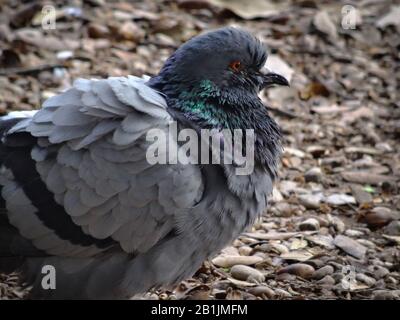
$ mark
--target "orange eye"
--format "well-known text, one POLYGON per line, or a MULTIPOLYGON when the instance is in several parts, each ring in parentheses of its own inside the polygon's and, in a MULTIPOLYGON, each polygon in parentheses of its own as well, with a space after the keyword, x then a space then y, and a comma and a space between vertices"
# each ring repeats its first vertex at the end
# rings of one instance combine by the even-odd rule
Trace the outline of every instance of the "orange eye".
POLYGON ((230 63, 229 66, 232 70, 236 72, 240 71, 241 67, 241 62, 239 61, 234 61, 230 63))

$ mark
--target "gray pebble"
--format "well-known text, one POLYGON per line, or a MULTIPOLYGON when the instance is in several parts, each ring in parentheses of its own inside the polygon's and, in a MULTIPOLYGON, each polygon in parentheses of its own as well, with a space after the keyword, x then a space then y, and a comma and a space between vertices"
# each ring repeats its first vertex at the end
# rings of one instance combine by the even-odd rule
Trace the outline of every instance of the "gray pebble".
POLYGON ((257 283, 263 282, 265 279, 264 275, 259 271, 258 270, 248 266, 244 265, 236 265, 231 268, 231 273, 233 278, 240 280, 252 282, 257 283))
POLYGON ((376 284, 376 280, 373 278, 361 273, 359 273, 356 275, 356 279, 364 283, 370 287, 375 285, 376 284))
POLYGON ((323 286, 326 287, 332 287, 334 286, 336 282, 334 278, 332 276, 328 275, 327 275, 321 279, 317 282, 318 284, 323 286))
POLYGON ((315 231, 320 229, 320 224, 318 220, 314 218, 309 218, 299 224, 299 229, 302 231, 315 231))
POLYGON ((318 167, 313 167, 306 172, 304 176, 306 182, 320 182, 322 179, 322 172, 320 168, 318 167))
POLYGON ((394 291, 386 290, 375 290, 372 295, 372 299, 379 300, 392 300, 399 299, 400 297, 399 293, 395 291, 400 291, 398 290, 392 290, 394 291))
POLYGON ((327 265, 323 267, 314 272, 313 278, 319 280, 325 277, 325 276, 333 274, 334 270, 334 269, 331 265, 327 265))
POLYGON ((266 286, 256 286, 258 287, 251 288, 247 291, 255 296, 262 296, 264 295, 268 297, 269 298, 273 298, 275 295, 275 291, 270 288, 266 286))
POLYGON ((291 297, 292 295, 288 292, 282 289, 278 289, 280 288, 276 289, 275 288, 275 292, 278 296, 283 297, 291 297))

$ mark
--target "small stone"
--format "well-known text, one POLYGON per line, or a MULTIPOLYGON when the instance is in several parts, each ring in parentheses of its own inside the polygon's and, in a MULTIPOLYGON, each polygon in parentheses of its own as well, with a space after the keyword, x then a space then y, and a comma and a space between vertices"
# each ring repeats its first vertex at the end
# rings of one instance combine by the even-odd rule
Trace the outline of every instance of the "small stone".
POLYGON ((262 261, 263 261, 263 258, 256 256, 232 256, 220 255, 213 259, 212 262, 215 265, 219 267, 227 268, 231 267, 235 265, 253 265, 262 261))
POLYGON ((248 256, 252 253, 253 249, 251 247, 247 246, 243 246, 238 249, 239 254, 244 256, 248 256))
POLYGON ((340 173, 344 180, 351 182, 362 184, 378 185, 385 182, 395 181, 396 177, 386 175, 376 174, 370 172, 364 171, 345 171, 340 173))
POLYGON ((331 265, 327 265, 323 267, 314 272, 313 278, 319 280, 323 278, 328 275, 330 275, 334 273, 334 269, 331 265))
POLYGON ((287 253, 283 254, 280 255, 281 258, 290 261, 298 261, 302 262, 306 261, 310 259, 314 256, 313 254, 306 250, 294 250, 287 253))
POLYGON ((285 282, 294 281, 296 279, 296 275, 291 274, 287 273, 280 273, 282 274, 278 274, 275 279, 278 281, 287 281, 285 282))
POLYGON ((324 146, 315 145, 311 145, 306 148, 306 152, 310 154, 315 158, 319 158, 327 152, 327 148, 324 146))
POLYGON ((374 285, 375 285, 376 281, 375 279, 364 274, 360 273, 359 272, 356 276, 356 279, 364 283, 370 287, 374 285))
POLYGON ((281 253, 279 254, 284 254, 289 252, 289 250, 285 245, 277 243, 271 243, 267 245, 267 246, 269 250, 267 251, 275 251, 281 253))
POLYGON ((367 250, 368 249, 356 241, 348 237, 342 235, 338 235, 334 240, 334 244, 342 250, 358 259, 363 259, 365 256, 367 250))
POLYGON ((138 25, 131 21, 127 21, 122 24, 122 25, 118 31, 118 34, 122 39, 131 41, 135 42, 139 42, 144 38, 145 34, 145 33, 138 25))
POLYGON ((380 142, 375 145, 375 148, 381 151, 386 152, 392 152, 393 150, 393 149, 389 144, 384 142, 380 142))
POLYGON ((356 241, 362 245, 370 249, 375 249, 376 245, 371 241, 366 239, 357 239, 356 241))
POLYGON ((310 265, 314 267, 314 269, 318 269, 323 267, 325 264, 325 262, 319 259, 312 259, 305 262, 305 263, 310 265))
POLYGON ((372 203, 373 199, 371 194, 365 191, 362 186, 358 185, 352 185, 351 187, 352 193, 355 198, 357 203, 360 205, 366 204, 367 203, 372 203))
POLYGON ((100 38, 107 38, 110 34, 110 32, 107 26, 95 23, 90 23, 87 28, 88 33, 89 37, 97 39, 100 38))
POLYGON ((283 273, 287 273, 295 275, 305 279, 308 279, 312 277, 315 271, 315 269, 310 265, 302 263, 296 263, 287 266, 281 269, 276 273, 280 274, 283 273))
POLYGON ((297 183, 293 181, 287 180, 283 180, 279 182, 279 186, 278 188, 283 195, 287 197, 297 189, 297 183))
POLYGON ((317 195, 309 194, 300 194, 302 195, 298 195, 298 197, 300 204, 301 204, 308 209, 317 209, 320 207, 321 201, 321 196, 317 195))
POLYGON ((383 230, 384 233, 390 235, 399 236, 400 234, 400 221, 393 221, 389 223, 383 230))
POLYGON ((378 279, 384 278, 384 277, 390 273, 388 269, 384 267, 380 266, 373 266, 373 270, 372 272, 375 278, 378 279))
POLYGON ((286 202, 278 202, 280 203, 276 203, 272 208, 274 210, 274 214, 278 215, 276 216, 288 217, 292 216, 294 212, 294 207, 288 203, 286 202))
POLYGON ((400 217, 395 213, 391 211, 391 209, 384 207, 375 207, 369 212, 365 215, 364 219, 360 219, 364 222, 365 221, 370 228, 379 228, 383 227, 387 225, 392 221, 400 217))
POLYGON ((343 233, 345 230, 345 225, 343 221, 340 218, 333 216, 328 215, 328 218, 331 225, 336 229, 338 233, 343 233))
POLYGON ((337 206, 349 204, 356 204, 356 202, 355 197, 344 194, 333 194, 325 198, 326 203, 337 206))
POLYGON ((399 281, 393 277, 392 276, 388 276, 386 279, 386 282, 393 285, 398 285, 399 281))
POLYGON ((320 168, 318 167, 313 167, 306 172, 304 176, 306 182, 320 182, 322 179, 322 172, 320 168))
POLYGON ((308 241, 325 248, 330 249, 334 249, 335 247, 333 243, 333 237, 330 235, 320 235, 316 234, 318 235, 307 236, 306 239, 308 241))
POLYGON ((336 282, 334 278, 332 276, 328 275, 327 275, 318 281, 316 282, 319 284, 325 287, 330 287, 334 286, 336 282))
POLYGON ((288 298, 292 296, 290 293, 282 289, 278 289, 280 288, 276 289, 275 290, 275 294, 279 296, 279 297, 288 298))
POLYGON ((263 274, 259 271, 258 270, 248 266, 244 265, 236 265, 231 268, 231 273, 234 278, 245 281, 259 283, 260 283, 266 280, 263 274))
POLYGON ((252 288, 251 287, 248 291, 255 296, 260 297, 261 297, 264 295, 270 299, 274 297, 275 295, 275 291, 270 288, 266 286, 257 286, 252 288))
POLYGON ((302 231, 314 231, 319 230, 320 226, 319 221, 313 218, 310 218, 304 221, 299 224, 299 229, 302 231))
POLYGON ((392 300, 399 299, 400 295, 394 289, 393 291, 387 290, 375 290, 372 295, 372 299, 377 300, 392 300))
POLYGON ((361 231, 352 229, 347 229, 349 230, 346 230, 344 234, 347 236, 351 237, 355 237, 356 238, 364 235, 365 234, 361 231))

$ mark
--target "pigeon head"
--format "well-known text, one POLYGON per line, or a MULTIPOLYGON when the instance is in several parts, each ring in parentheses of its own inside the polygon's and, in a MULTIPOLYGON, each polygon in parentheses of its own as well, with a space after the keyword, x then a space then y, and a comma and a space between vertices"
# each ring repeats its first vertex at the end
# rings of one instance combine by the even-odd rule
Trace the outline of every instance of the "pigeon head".
POLYGON ((269 116, 267 108, 258 96, 260 90, 276 85, 288 85, 288 81, 283 77, 277 74, 264 71, 263 67, 267 58, 266 49, 260 41, 248 32, 237 28, 227 27, 197 36, 188 41, 169 57, 159 74, 149 80, 149 85, 165 95, 170 113, 181 122, 198 129, 253 129, 256 137, 255 146, 255 155, 257 160, 273 171, 276 165, 281 149, 281 133, 279 127, 273 119, 269 116))
POLYGON ((263 68, 267 58, 266 48, 257 38, 244 30, 231 27, 227 27, 203 34, 193 38, 181 46, 166 62, 159 74, 151 82, 155 87, 160 86, 167 95, 189 90, 201 88, 210 90, 212 88, 222 99, 232 97, 235 93, 239 95, 248 94, 257 94, 260 90, 273 85, 288 85, 287 79, 277 74, 266 72, 263 68))

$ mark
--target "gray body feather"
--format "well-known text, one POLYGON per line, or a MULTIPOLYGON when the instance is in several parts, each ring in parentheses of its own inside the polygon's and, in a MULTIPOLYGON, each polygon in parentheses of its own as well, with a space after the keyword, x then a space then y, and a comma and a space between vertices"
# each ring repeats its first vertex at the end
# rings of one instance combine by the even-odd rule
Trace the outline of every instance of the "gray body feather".
POLYGON ((20 122, 5 134, 28 133, 38 139, 31 152, 38 173, 55 200, 85 234, 97 239, 111 238, 115 241, 109 247, 82 246, 61 238, 36 217, 34 207, 9 170, 5 169, 0 172, 0 183, 9 221, 25 239, 31 240, 34 247, 50 256, 28 258, 25 267, 28 277, 34 284, 33 292, 37 297, 66 298, 127 298, 155 287, 175 284, 194 273, 203 261, 217 252, 234 239, 266 208, 268 195, 272 189, 272 178, 267 171, 256 168, 250 176, 238 176, 231 165, 215 165, 149 164, 145 156, 150 142, 145 139, 148 130, 156 128, 166 132, 170 122, 174 120, 167 111, 167 105, 163 97, 145 84, 146 80, 130 76, 100 80, 77 80, 71 89, 46 101, 34 116, 20 122), (41 290, 41 270, 43 264, 53 265, 57 272, 57 290, 41 290))

